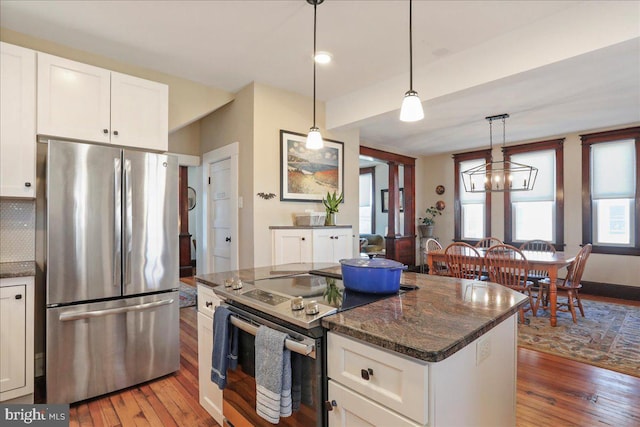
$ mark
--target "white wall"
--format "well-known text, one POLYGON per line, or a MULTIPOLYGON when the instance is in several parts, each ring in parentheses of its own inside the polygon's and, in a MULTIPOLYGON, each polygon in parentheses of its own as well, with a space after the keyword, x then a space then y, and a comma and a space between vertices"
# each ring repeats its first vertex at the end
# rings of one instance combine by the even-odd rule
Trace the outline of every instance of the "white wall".
MULTIPOLYGON (((440 237, 440 242, 445 246, 452 242, 454 234, 454 218, 453 211, 454 193, 454 162, 450 154, 419 158, 422 172, 417 182, 424 182, 424 200, 417 200, 417 216, 420 217, 424 210, 440 199, 445 201, 446 207, 442 215, 436 219, 435 235, 440 237), (446 193, 439 197, 435 192, 435 187, 439 184, 445 185, 446 193)), ((582 216, 581 147, 580 134, 610 130, 605 129, 586 130, 582 132, 566 135, 551 136, 547 139, 566 138, 564 144, 564 190, 565 212, 564 218, 566 253, 572 255, 579 251, 582 240, 582 216)), ((640 257, 602 254, 591 254, 583 278, 586 281, 615 284, 640 287, 640 257)), ((493 236, 504 239, 504 201, 502 193, 491 193, 492 213, 491 224, 493 236)), ((494 160, 503 158, 499 146, 493 152, 494 160)), ((513 145, 535 141, 508 142, 508 145, 513 145)), ((630 124, 619 128, 638 126, 638 124, 630 124)))

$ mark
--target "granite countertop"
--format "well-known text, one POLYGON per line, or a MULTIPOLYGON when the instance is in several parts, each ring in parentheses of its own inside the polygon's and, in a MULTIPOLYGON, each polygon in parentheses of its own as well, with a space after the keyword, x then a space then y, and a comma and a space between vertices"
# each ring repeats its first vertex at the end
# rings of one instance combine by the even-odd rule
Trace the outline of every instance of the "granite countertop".
MULTIPOLYGON (((518 311, 527 299, 524 295, 494 283, 427 275, 416 273, 402 272, 402 284, 417 285, 418 289, 339 313, 322 318, 322 326, 329 330, 340 333, 401 354, 428 362, 438 362, 452 355, 518 311)), ((198 282, 211 286, 223 284, 226 278, 239 278, 244 281, 297 274, 319 269, 326 275, 340 277, 340 265, 311 263, 267 267, 196 276, 198 282)))
POLYGON ((300 226, 290 225, 292 226, 286 225, 288 226, 269 226, 269 229, 322 229, 327 228, 331 229, 342 228, 352 228, 352 226, 350 225, 339 225, 327 226, 323 225, 313 226, 300 226))
POLYGON ((35 261, 22 261, 20 262, 8 262, 0 263, 0 279, 8 278, 21 277, 26 277, 35 276, 36 272, 36 268, 35 261))
POLYGON ((322 325, 327 329, 418 359, 429 362, 438 362, 452 355, 515 313, 527 301, 524 295, 494 283, 419 274, 415 273, 403 273, 402 283, 419 285, 419 289, 322 318, 322 325))

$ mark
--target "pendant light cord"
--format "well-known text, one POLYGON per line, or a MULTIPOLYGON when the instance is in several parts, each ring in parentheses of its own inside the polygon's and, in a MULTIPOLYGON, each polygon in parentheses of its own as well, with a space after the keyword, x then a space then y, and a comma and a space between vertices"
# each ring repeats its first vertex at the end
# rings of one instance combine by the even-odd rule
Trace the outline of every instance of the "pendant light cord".
POLYGON ((313 54, 313 127, 316 128, 316 58, 315 60, 316 52, 316 39, 317 13, 316 11, 317 7, 317 1, 314 1, 314 36, 313 41, 314 39, 313 54))
POLYGON ((412 43, 412 0, 409 0, 410 5, 409 6, 409 32, 410 60, 410 91, 413 91, 412 82, 412 69, 413 71, 412 62, 412 50, 413 52, 412 43))

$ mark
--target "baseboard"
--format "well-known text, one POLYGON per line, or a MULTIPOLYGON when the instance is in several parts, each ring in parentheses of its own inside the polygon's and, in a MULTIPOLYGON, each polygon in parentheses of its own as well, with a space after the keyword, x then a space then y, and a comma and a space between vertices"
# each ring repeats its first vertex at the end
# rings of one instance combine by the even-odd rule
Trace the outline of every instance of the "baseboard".
POLYGON ((580 292, 586 294, 614 298, 637 301, 640 301, 640 287, 594 282, 589 282, 581 281, 582 287, 580 292))

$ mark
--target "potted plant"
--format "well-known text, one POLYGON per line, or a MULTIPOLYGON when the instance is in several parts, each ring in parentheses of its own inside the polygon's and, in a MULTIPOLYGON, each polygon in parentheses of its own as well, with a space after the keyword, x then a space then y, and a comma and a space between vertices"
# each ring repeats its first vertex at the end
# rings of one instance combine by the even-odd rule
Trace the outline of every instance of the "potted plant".
POLYGON ((435 224, 435 217, 443 214, 434 205, 426 209, 424 217, 419 218, 419 220, 422 224, 419 225, 419 229, 420 237, 424 237, 428 238, 433 237, 433 228, 435 224))
POLYGON ((331 226, 336 225, 335 219, 335 214, 339 212, 338 208, 339 204, 343 201, 343 192, 338 196, 335 190, 333 194, 327 193, 327 197, 322 200, 326 210, 325 226, 331 226))

